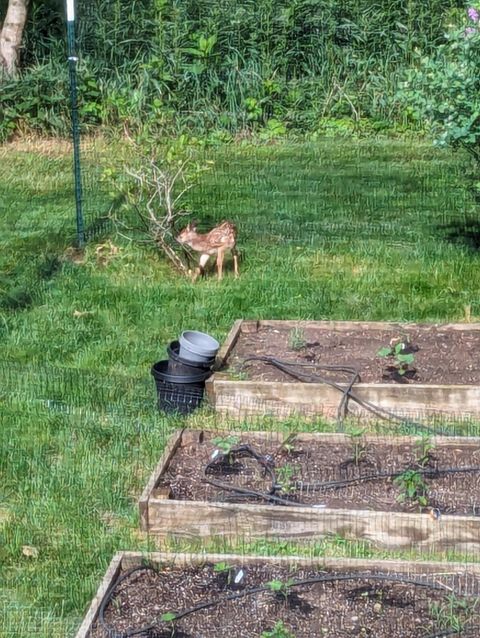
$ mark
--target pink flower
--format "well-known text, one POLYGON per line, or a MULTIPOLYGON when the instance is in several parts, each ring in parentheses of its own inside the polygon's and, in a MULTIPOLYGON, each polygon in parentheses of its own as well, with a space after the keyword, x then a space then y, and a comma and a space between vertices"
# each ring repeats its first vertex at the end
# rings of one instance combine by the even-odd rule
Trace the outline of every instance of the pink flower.
POLYGON ((468 17, 474 22, 479 22, 480 20, 480 15, 479 11, 475 8, 474 7, 470 7, 468 10, 468 17))

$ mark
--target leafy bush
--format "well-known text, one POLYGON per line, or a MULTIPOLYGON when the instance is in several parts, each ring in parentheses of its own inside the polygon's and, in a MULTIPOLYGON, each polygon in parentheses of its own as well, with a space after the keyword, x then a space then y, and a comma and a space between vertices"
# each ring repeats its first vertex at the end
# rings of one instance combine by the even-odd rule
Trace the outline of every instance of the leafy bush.
POLYGON ((54 132, 63 135, 68 134, 69 110, 69 100, 67 72, 56 64, 52 63, 34 67, 30 70, 26 71, 17 78, 4 81, 1 86, 0 133, 0 142, 5 140, 16 131, 24 132, 33 130, 42 134, 47 134, 54 132))
POLYGON ((414 119, 425 119, 434 131, 438 146, 464 147, 479 164, 480 161, 480 9, 472 5, 461 21, 461 25, 451 29, 446 36, 446 41, 430 56, 418 55, 416 67, 409 72, 401 94, 402 99, 406 102, 409 113, 414 119))

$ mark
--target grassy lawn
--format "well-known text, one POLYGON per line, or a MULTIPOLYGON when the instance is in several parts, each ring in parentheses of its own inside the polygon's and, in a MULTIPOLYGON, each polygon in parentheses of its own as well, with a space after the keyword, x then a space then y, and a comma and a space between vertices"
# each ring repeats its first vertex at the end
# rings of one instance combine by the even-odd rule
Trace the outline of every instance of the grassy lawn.
MULTIPOLYGON (((166 344, 186 328, 205 330, 222 340, 236 318, 447 321, 480 320, 480 253, 473 251, 462 229, 476 211, 474 201, 462 187, 465 157, 433 150, 427 142, 327 140, 314 145, 244 146, 208 149, 216 167, 192 195, 192 205, 206 224, 227 217, 238 223, 242 256, 240 280, 228 275, 220 285, 213 276, 194 284, 179 278, 152 249, 126 241, 112 233, 110 239, 120 249, 103 261, 95 252, 100 240, 90 241, 81 264, 71 260, 66 252, 74 232, 70 156, 62 145, 0 147, 0 338, 2 357, 0 367, 0 636, 72 636, 115 550, 147 548, 149 541, 137 532, 136 499, 159 456, 167 436, 180 422, 156 415, 150 365, 164 356, 166 344)), ((108 201, 96 188, 97 158, 86 156, 85 209, 89 225, 104 211, 108 201)), ((316 545, 314 553, 371 555, 372 549, 353 547, 340 541, 316 545)), ((255 551, 296 551, 286 545, 273 548, 258 544, 255 551)))

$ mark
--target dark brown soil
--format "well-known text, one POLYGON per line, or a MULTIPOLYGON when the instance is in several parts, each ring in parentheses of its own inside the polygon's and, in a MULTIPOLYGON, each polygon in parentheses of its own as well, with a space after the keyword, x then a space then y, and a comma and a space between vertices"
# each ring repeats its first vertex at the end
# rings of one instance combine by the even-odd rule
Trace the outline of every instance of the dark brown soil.
MULTIPOLYGON (((270 365, 256 361, 244 362, 250 356, 270 356, 281 360, 320 365, 341 365, 357 368, 363 383, 370 383, 473 384, 480 384, 480 330, 450 330, 441 326, 428 325, 411 328, 399 326, 398 330, 360 330, 329 332, 323 329, 302 328, 300 323, 298 329, 260 326, 257 333, 241 333, 228 360, 228 370, 235 375, 245 373, 247 378, 268 381, 283 381, 294 382, 296 379, 270 365), (415 357, 406 375, 398 375, 393 357, 382 358, 377 355, 378 351, 398 339, 409 344, 408 349, 415 357)), ((335 373, 326 373, 329 379, 342 381, 346 378, 335 373)))
POLYGON ((283 592, 272 591, 272 586, 253 594, 241 595, 254 588, 262 587, 273 581, 286 585, 289 581, 334 576, 332 572, 315 569, 294 569, 262 564, 261 559, 255 564, 223 564, 227 571, 219 573, 211 563, 183 569, 164 567, 162 571, 138 571, 130 575, 116 588, 104 614, 104 624, 97 621, 90 638, 122 638, 143 627, 150 627, 149 631, 134 634, 154 638, 252 638, 256 637, 301 638, 423 638, 434 635, 438 630, 451 628, 456 620, 477 630, 447 635, 473 638, 477 633, 480 619, 475 597, 478 587, 475 577, 469 577, 470 598, 463 598, 461 594, 464 577, 448 577, 413 575, 409 577, 423 582, 453 589, 437 589, 396 581, 376 581, 371 578, 373 572, 365 572, 362 578, 283 587, 283 592), (206 601, 217 601, 214 605, 185 616, 174 623, 159 620, 163 613, 184 611, 206 601), (288 633, 270 633, 280 620, 288 633), (241 568, 244 576, 238 586, 233 583, 241 568), (225 597, 235 593, 240 594, 235 600, 227 601, 225 597))
MULTIPOLYGON (((301 435, 292 441, 292 449, 284 450, 272 434, 271 440, 252 444, 252 449, 264 456, 269 454, 279 488, 275 494, 294 503, 320 507, 403 512, 429 512, 433 513, 480 516, 480 471, 423 477, 424 499, 406 498, 406 484, 401 485, 392 477, 359 482, 331 489, 321 488, 320 483, 353 479, 364 476, 406 471, 441 470, 449 468, 480 468, 480 446, 469 449, 457 449, 454 444, 450 447, 431 448, 428 439, 415 445, 395 442, 379 445, 361 436, 353 436, 345 443, 331 443, 315 440, 301 441, 301 435)), ((205 469, 217 447, 212 440, 216 435, 205 431, 202 443, 178 448, 159 486, 170 486, 171 498, 178 500, 246 502, 269 502, 254 496, 246 497, 229 490, 216 487, 205 482, 205 469)), ((268 494, 272 482, 271 478, 254 458, 234 455, 229 461, 211 464, 207 477, 231 486, 252 489, 268 494)), ((248 432, 237 436, 237 444, 250 442, 248 432)))

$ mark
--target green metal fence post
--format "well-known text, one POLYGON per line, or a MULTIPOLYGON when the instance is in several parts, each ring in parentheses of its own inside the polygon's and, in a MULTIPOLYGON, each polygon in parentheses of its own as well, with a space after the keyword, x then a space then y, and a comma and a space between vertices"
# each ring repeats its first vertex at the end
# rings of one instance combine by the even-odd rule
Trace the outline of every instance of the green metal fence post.
POLYGON ((67 29, 68 60, 70 83, 71 105, 72 131, 75 187, 76 221, 76 227, 78 247, 83 248, 85 241, 85 235, 82 203, 82 186, 81 169, 80 146, 80 137, 77 92, 77 67, 78 57, 76 56, 75 37, 75 5, 74 0, 66 0, 67 29))

